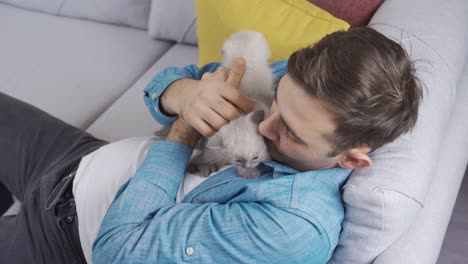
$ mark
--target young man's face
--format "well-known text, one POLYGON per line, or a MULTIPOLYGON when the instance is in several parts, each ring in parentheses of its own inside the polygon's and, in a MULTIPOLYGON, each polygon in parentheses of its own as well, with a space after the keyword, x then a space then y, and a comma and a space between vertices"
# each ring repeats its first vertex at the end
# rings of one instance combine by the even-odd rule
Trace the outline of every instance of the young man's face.
POLYGON ((322 169, 334 167, 338 165, 342 167, 347 167, 351 164, 345 163, 347 155, 341 154, 335 157, 328 157, 327 155, 332 149, 332 145, 324 139, 324 135, 332 135, 337 125, 333 122, 333 114, 321 106, 318 100, 310 96, 300 87, 286 74, 279 81, 277 88, 275 99, 272 104, 269 116, 264 119, 259 125, 259 133, 264 136, 273 160, 283 163, 294 169, 302 171, 322 169))

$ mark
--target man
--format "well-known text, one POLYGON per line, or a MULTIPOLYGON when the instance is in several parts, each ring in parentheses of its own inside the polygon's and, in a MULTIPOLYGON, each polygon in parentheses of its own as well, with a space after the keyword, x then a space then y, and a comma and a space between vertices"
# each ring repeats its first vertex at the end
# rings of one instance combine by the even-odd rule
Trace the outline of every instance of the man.
POLYGON ((239 178, 233 168, 214 174, 185 197, 181 204, 176 204, 176 193, 193 149, 200 136, 209 136, 232 119, 252 109, 251 101, 236 90, 245 67, 241 59, 227 76, 223 69, 211 73, 219 67, 218 63, 209 64, 199 69, 193 65, 183 68, 168 68, 155 77, 145 90, 145 101, 155 119, 164 125, 175 121, 166 140, 154 143, 134 176, 120 188, 105 216, 93 247, 93 263, 151 262, 234 263, 325 263, 331 256, 338 241, 344 212, 340 197, 340 188, 353 169, 366 167, 372 165, 368 153, 412 129, 415 124, 422 92, 414 73, 414 69, 402 47, 371 28, 360 28, 328 35, 312 47, 307 47, 292 54, 288 61, 279 61, 272 65, 279 82, 275 88, 276 96, 269 115, 259 126, 259 132, 268 140, 273 160, 261 163, 262 176, 254 180, 239 178))
POLYGON ((264 162, 258 167, 263 174, 257 179, 246 179, 238 176, 233 168, 227 168, 210 176, 179 200, 178 191, 194 146, 201 136, 211 136, 223 125, 242 114, 252 110, 253 102, 237 90, 245 66, 242 60, 228 72, 214 62, 199 69, 192 64, 182 69, 170 67, 159 73, 145 89, 145 102, 154 118, 162 124, 174 123, 168 137, 162 141, 146 140, 134 144, 118 142, 108 144, 16 100, 0 94, 0 126, 0 148, 8 154, 2 159, 0 178, 23 204, 18 216, 0 219, 0 259, 7 259, 14 263, 82 263, 91 256, 94 263, 325 263, 331 256, 339 238, 344 211, 339 191, 353 169, 371 166, 369 152, 391 141, 414 126, 422 93, 414 73, 414 68, 402 47, 368 27, 330 34, 314 46, 298 50, 287 60, 272 64, 278 82, 275 86, 276 98, 271 107, 271 113, 259 126, 259 131, 267 141, 273 160, 264 162), (73 196, 76 200, 77 216, 73 213, 73 196), (69 172, 76 172, 72 193, 70 184, 75 174, 69 172))

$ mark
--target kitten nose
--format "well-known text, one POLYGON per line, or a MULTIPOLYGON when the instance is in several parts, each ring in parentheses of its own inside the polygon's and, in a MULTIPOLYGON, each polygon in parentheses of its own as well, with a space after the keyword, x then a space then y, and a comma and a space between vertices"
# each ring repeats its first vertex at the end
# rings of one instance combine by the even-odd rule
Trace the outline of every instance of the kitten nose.
POLYGON ((251 168, 255 167, 254 163, 251 161, 247 161, 244 167, 247 168, 251 168))
POLYGON ((253 161, 249 161, 243 160, 239 162, 240 163, 238 164, 244 168, 251 168, 255 167, 255 163, 253 161))

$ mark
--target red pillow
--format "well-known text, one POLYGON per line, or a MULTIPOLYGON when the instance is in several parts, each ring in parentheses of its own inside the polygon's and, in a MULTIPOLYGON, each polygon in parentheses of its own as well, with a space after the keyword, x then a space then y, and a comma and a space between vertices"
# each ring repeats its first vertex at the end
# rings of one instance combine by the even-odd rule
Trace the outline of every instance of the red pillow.
POLYGON ((370 19, 378 7, 382 4, 383 0, 307 0, 311 3, 325 10, 334 16, 347 22, 353 27, 363 26, 367 25, 370 19))

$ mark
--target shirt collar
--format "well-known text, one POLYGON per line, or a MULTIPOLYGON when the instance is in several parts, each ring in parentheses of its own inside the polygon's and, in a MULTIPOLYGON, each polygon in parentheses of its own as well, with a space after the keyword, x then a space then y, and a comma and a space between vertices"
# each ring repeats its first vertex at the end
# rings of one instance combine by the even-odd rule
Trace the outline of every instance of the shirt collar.
MULTIPOLYGON (((266 166, 271 167, 273 170, 273 178, 277 178, 277 177, 296 174, 302 173, 305 171, 299 171, 292 168, 282 163, 271 160, 267 160, 260 163, 266 166)), ((324 169, 327 170, 347 170, 348 172, 348 176, 355 170, 351 169, 346 169, 339 167, 333 167, 335 168, 324 169)), ((320 171, 322 170, 317 170, 320 171)))
POLYGON ((272 168, 273 168, 274 172, 273 178, 276 175, 280 175, 278 174, 284 175, 293 174, 297 174, 301 172, 301 171, 296 170, 282 163, 277 162, 272 160, 262 161, 263 164, 272 168))

